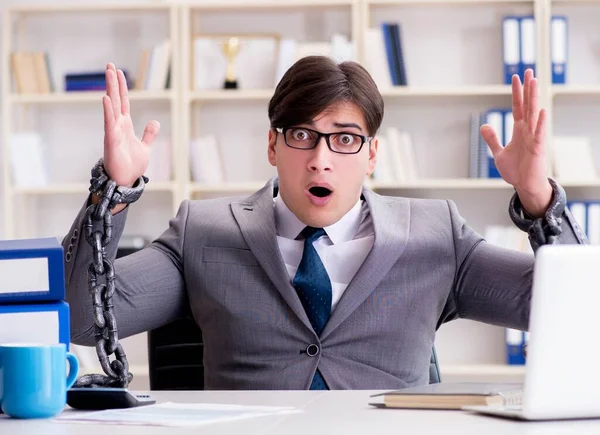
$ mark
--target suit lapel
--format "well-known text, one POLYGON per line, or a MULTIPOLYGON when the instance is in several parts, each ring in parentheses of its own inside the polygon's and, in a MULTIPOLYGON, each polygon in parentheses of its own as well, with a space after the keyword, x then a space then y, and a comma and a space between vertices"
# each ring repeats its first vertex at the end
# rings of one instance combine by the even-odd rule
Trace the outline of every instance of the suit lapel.
POLYGON ((276 236, 277 234, 273 209, 274 205, 273 198, 274 178, 260 190, 245 200, 231 203, 231 209, 245 240, 258 262, 292 310, 309 329, 313 330, 305 311, 291 282, 279 249, 276 236))
POLYGON ((398 259, 406 247, 408 238, 410 221, 409 217, 410 209, 408 200, 396 198, 389 200, 376 194, 364 188, 363 194, 368 204, 374 228, 375 237, 373 247, 360 268, 348 286, 326 325, 321 335, 321 339, 324 339, 361 305, 374 290, 398 259))

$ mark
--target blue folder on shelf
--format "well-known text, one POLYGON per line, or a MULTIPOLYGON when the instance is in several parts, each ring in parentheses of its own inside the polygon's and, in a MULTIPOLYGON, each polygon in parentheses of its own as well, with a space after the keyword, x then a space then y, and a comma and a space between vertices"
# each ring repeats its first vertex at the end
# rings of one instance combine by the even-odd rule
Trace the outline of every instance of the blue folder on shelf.
POLYGON ((64 301, 50 303, 14 304, 0 305, 0 343, 32 343, 51 344, 64 343, 68 350, 70 341, 70 314, 69 305, 64 301))
POLYGON ((504 84, 511 84, 512 76, 515 74, 520 74, 521 67, 520 24, 520 17, 516 16, 508 16, 503 18, 503 54, 504 76, 504 84))
POLYGON ((564 16, 553 16, 551 20, 551 53, 552 83, 555 84, 566 84, 566 75, 568 52, 568 27, 567 18, 564 16))
POLYGON ((28 302, 44 302, 61 301, 65 299, 65 285, 63 251, 62 247, 56 238, 39 238, 35 239, 25 239, 0 241, 0 304, 28 302))

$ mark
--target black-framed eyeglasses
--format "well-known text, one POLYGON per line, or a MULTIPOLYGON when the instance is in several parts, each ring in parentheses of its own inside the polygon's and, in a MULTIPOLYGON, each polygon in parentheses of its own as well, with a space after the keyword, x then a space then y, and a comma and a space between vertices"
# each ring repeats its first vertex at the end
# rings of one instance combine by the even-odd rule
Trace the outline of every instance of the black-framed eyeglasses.
POLYGON ((341 154, 357 154, 361 149, 365 142, 369 142, 372 138, 371 136, 366 136, 348 132, 343 132, 323 133, 304 127, 287 127, 283 128, 274 128, 277 132, 283 134, 284 140, 287 146, 297 149, 308 150, 315 148, 318 144, 321 138, 324 137, 329 149, 333 152, 341 154))

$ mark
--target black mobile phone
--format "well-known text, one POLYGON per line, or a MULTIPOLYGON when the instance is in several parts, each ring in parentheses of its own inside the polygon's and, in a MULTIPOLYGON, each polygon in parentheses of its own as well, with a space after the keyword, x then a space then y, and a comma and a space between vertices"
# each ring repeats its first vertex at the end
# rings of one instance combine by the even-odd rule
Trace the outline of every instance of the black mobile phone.
POLYGON ((72 388, 67 391, 67 404, 75 409, 82 410, 100 410, 111 409, 128 408, 146 405, 155 404, 156 402, 150 395, 134 393, 124 388, 72 388))

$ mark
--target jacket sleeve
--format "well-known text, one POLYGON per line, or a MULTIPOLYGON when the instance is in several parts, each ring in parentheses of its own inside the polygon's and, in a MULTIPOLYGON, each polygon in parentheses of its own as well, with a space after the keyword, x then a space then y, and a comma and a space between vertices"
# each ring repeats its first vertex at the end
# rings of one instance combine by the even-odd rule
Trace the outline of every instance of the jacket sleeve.
MULTIPOLYGON (((113 216, 113 228, 111 241, 105 248, 107 259, 113 261, 115 276, 115 290, 113 301, 119 339, 156 328, 185 316, 188 311, 188 305, 182 266, 182 260, 185 231, 188 213, 188 204, 186 200, 181 206, 176 216, 170 221, 168 229, 158 238, 140 251, 115 260, 118 243, 124 228, 130 205, 122 211, 113 216)), ((62 243, 65 254, 66 299, 70 306, 71 318, 71 339, 73 343, 81 345, 95 345, 92 300, 88 287, 88 269, 93 257, 93 251, 85 237, 84 219, 87 203, 82 208, 62 243)))
MULTIPOLYGON (((438 328, 443 322, 458 318, 464 318, 484 322, 490 324, 522 330, 528 329, 534 262, 534 255, 500 247, 490 244, 468 226, 458 212, 454 203, 449 201, 452 230, 454 239, 456 268, 453 287, 440 318, 438 328)), ((582 243, 582 239, 577 235, 578 227, 570 215, 566 215, 562 225, 562 232, 559 236, 559 243, 582 243)))

